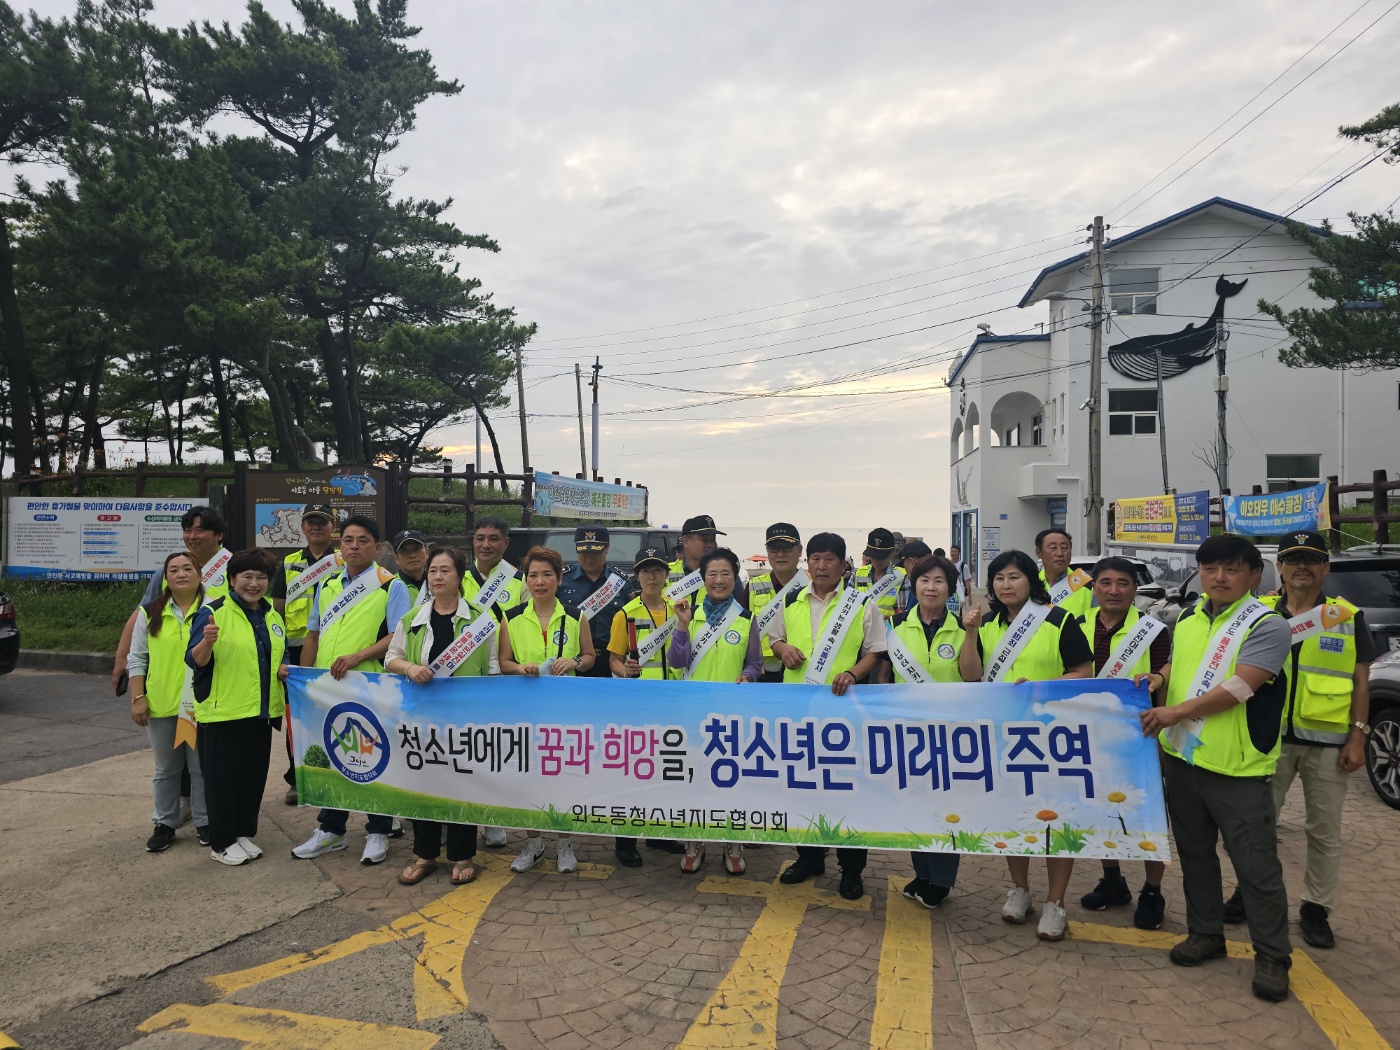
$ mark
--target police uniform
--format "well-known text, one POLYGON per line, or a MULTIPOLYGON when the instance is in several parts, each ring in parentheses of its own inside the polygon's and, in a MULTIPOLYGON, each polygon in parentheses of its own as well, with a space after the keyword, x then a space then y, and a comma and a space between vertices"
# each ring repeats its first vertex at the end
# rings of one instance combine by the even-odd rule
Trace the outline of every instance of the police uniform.
POLYGON ((204 778, 210 847, 220 854, 242 837, 252 839, 257 833, 259 811, 269 766, 269 734, 285 712, 285 695, 277 671, 285 661, 285 628, 281 617, 265 597, 252 607, 227 594, 200 608, 190 626, 186 662, 193 671, 192 686, 198 725, 197 749, 204 778), (212 622, 220 628, 208 664, 199 668, 190 653, 203 639, 205 627, 212 622))
MULTIPOLYGON (((747 607, 756 619, 773 600, 785 585, 776 578, 775 573, 771 570, 750 577, 746 591, 747 607)), ((769 634, 765 631, 760 640, 764 663, 760 681, 767 683, 779 683, 783 681, 783 668, 781 662, 773 653, 769 634)), ((769 526, 766 531, 765 546, 776 543, 800 546, 800 535, 795 526, 781 522, 769 526)))
MULTIPOLYGON (((605 658, 614 618, 640 591, 634 578, 624 571, 608 568, 606 562, 597 579, 591 579, 578 563, 564 572, 558 591, 558 599, 576 612, 585 600, 607 584, 614 572, 624 581, 621 590, 588 620, 596 654, 592 667, 583 673, 585 677, 612 677, 609 661, 605 658)), ((607 551, 609 544, 608 530, 601 526, 580 526, 575 533, 575 550, 596 552, 607 551)))
MULTIPOLYGON (((681 531, 682 539, 689 535, 708 535, 712 537, 727 534, 718 529, 711 515, 698 515, 684 520, 681 531)), ((686 567, 684 553, 678 545, 678 557, 668 565, 668 586, 680 581, 694 571, 686 567)), ((694 609, 703 595, 703 588, 689 594, 686 599, 694 609)), ((739 598, 742 592, 736 580, 735 598, 739 598)))

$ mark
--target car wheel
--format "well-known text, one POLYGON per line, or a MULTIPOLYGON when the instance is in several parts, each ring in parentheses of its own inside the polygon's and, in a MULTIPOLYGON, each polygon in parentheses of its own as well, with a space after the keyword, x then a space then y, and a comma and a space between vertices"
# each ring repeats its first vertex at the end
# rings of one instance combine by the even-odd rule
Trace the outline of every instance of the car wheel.
POLYGON ((1386 804, 1400 810, 1400 710, 1389 709, 1377 716, 1367 739, 1365 751, 1367 771, 1375 791, 1386 804))

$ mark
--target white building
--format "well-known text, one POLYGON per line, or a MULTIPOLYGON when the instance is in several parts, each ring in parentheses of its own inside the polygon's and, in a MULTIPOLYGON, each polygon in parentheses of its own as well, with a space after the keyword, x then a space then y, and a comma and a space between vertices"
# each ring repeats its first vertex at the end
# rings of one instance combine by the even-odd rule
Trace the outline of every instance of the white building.
MULTIPOLYGON (((1317 263, 1305 244, 1288 234, 1281 217, 1218 197, 1107 242, 1104 255, 1106 321, 1102 383, 1106 403, 1102 431, 1104 501, 1163 493, 1155 350, 1164 358, 1162 411, 1170 489, 1182 492, 1221 488, 1209 461, 1216 443, 1219 353, 1226 353, 1228 485, 1233 493, 1290 488, 1336 475, 1344 482, 1370 479, 1373 469, 1400 469, 1394 430, 1400 413, 1400 371, 1352 372, 1288 368, 1277 355, 1290 341, 1282 328, 1256 308, 1260 298, 1283 306, 1322 305, 1308 288, 1308 269, 1317 263)), ((1023 308, 1046 300, 1050 315, 1040 335, 979 336, 950 369, 953 539, 981 567, 999 550, 1031 549, 1036 532, 1055 523, 1067 526, 1083 552, 1087 488, 1089 369, 1091 281, 1088 252, 1045 268, 1018 304, 1023 308)))

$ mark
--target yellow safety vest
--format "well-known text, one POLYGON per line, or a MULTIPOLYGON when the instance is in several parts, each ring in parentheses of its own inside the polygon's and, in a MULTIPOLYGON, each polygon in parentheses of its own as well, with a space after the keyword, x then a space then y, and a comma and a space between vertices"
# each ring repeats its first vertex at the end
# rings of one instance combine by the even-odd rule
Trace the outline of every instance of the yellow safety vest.
POLYGON ((506 616, 513 658, 519 664, 540 664, 549 658, 565 658, 576 659, 581 656, 580 621, 575 611, 569 610, 556 598, 546 632, 543 628, 531 600, 511 610, 506 616))
MULTIPOLYGON (((813 648, 809 595, 812 588, 810 584, 787 598, 783 612, 786 642, 800 650, 810 660, 813 648)), ((839 674, 851 670, 859 660, 860 650, 864 640, 864 615, 862 607, 855 612, 854 619, 846 633, 836 657, 831 662, 825 681, 828 685, 839 674)), ((818 635, 823 636, 834 610, 840 602, 847 585, 843 582, 839 584, 826 606, 818 626, 818 635)), ((784 683, 803 683, 807 661, 795 669, 784 668, 784 683)))
MULTIPOLYGON (((751 578, 746 589, 748 608, 755 618, 773 601, 781 587, 769 571, 755 576, 751 578)), ((761 640, 762 653, 766 660, 774 657, 766 630, 761 640)))
MULTIPOLYGON (((895 614, 899 592, 899 584, 894 589, 880 598, 878 604, 882 615, 888 620, 895 614)), ((858 589, 864 590, 872 587, 876 581, 872 580, 872 565, 864 564, 856 569, 854 580, 854 586, 858 589)), ((895 574, 900 580, 901 585, 906 574, 902 566, 892 565, 885 572, 895 574)))
MULTIPOLYGON (((1055 604, 1059 607, 1066 609, 1071 615, 1082 617, 1093 608, 1093 600, 1092 585, 1086 584, 1077 591, 1073 591, 1062 601, 1055 604)), ((1049 589, 1050 585, 1043 568, 1039 574, 1042 582, 1049 589)), ((1074 569, 1067 570, 1072 573, 1074 569)))
MULTIPOLYGON (((1281 685, 1275 677, 1246 702, 1205 718, 1198 745, 1192 754, 1192 765, 1228 776, 1269 776, 1275 771, 1280 744, 1280 729, 1283 694, 1281 685)), ((1247 594, 1212 619, 1204 611, 1205 598, 1180 616, 1173 629, 1172 671, 1167 690, 1167 707, 1186 702, 1214 632, 1221 623, 1229 620, 1252 596, 1247 594)), ((1229 664, 1216 679, 1221 683, 1232 676, 1244 641, 1260 621, 1256 621, 1246 631, 1229 664)), ((1165 751, 1178 759, 1183 757, 1172 743, 1167 732, 1158 737, 1165 751)))
MULTIPOLYGON (((1305 743, 1341 747, 1350 738, 1351 706, 1357 657, 1354 619, 1349 619, 1293 646, 1284 668, 1289 684, 1283 719, 1283 730, 1286 737, 1305 743)), ((1324 596, 1324 604, 1349 610, 1354 616, 1356 607, 1344 599, 1324 596)), ((1282 596, 1266 596, 1259 601, 1275 609, 1282 596)), ((1295 615, 1311 610, 1291 610, 1295 615)))
MULTIPOLYGON (((284 602, 283 617, 290 645, 298 645, 303 642, 307 632, 307 625, 316 590, 314 586, 294 600, 284 602)), ((308 549, 304 548, 286 556, 283 561, 284 580, 288 589, 298 576, 318 560, 311 558, 308 549)), ((326 554, 335 553, 337 567, 343 567, 343 558, 333 545, 326 550, 326 554)))
MULTIPOLYGON (((697 664, 693 663, 689 677, 690 681, 721 682, 735 683, 743 673, 752 625, 752 614, 747 610, 741 610, 739 615, 721 637, 717 638, 697 664)), ((696 607, 689 626, 693 662, 695 641, 706 625, 703 603, 696 607)))
MULTIPOLYGON (((918 663, 927 670, 932 681, 943 682, 959 682, 963 680, 958 667, 958 656, 966 632, 954 614, 947 614, 932 639, 928 638, 916 606, 896 615, 890 625, 891 631, 898 636, 918 663)), ((894 681, 900 684, 907 681, 894 665, 894 681)))
MULTIPOLYGON (((1130 607, 1123 622, 1110 638, 1110 657, 1126 636, 1130 628, 1134 626, 1141 617, 1141 613, 1134 607, 1130 607)), ((1097 606, 1088 610, 1079 619, 1083 625, 1086 638, 1092 651, 1097 620, 1100 610, 1097 606)), ((1150 644, 1128 672, 1127 676, 1144 675, 1150 673, 1150 644)), ((1096 663, 1094 670, 1096 675, 1102 670, 1096 663)))
POLYGON ((147 626, 148 664, 145 679, 146 698, 150 716, 154 718, 174 717, 178 713, 183 693, 189 679, 190 670, 185 661, 185 654, 188 647, 191 624, 198 610, 198 605, 191 607, 188 615, 181 619, 174 602, 169 600, 162 611, 159 635, 151 634, 149 616, 144 606, 137 611, 147 626))
MULTIPOLYGON (((508 581, 503 589, 499 591, 496 603, 497 608, 508 611, 521 604, 526 599, 523 581, 517 576, 508 581)), ((478 605, 476 599, 489 574, 483 574, 473 565, 463 578, 461 590, 464 598, 473 605, 478 605)))
MULTIPOLYGON (((637 641, 640 646, 656 629, 658 625, 654 625, 651 612, 646 606, 642 598, 638 596, 630 601, 623 607, 622 612, 625 617, 635 622, 637 641)), ((678 680, 682 678, 684 669, 672 667, 666 654, 668 645, 663 645, 650 663, 642 665, 640 677, 644 679, 663 680, 678 680)), ((665 613, 662 623, 673 614, 674 608, 672 603, 664 599, 665 613)))
MULTIPOLYGON (((1046 681, 1058 678, 1066 672, 1060 653, 1060 638, 1063 627, 1070 614, 1061 607, 1052 607, 1048 615, 1022 649, 1009 670, 1002 676, 1001 681, 1009 683, 1023 678, 1029 681, 1046 681)), ((997 617, 990 622, 981 624, 979 631, 984 666, 994 657, 1010 624, 997 617)))
MULTIPOLYGON (((315 667, 328 669, 337 657, 367 648, 383 638, 389 627, 386 621, 389 590, 398 576, 380 566, 375 565, 364 571, 377 573, 379 583, 376 590, 363 598, 319 633, 315 667)), ((343 570, 319 585, 319 613, 322 617, 345 588, 345 574, 343 570)), ((365 672, 382 672, 384 668, 380 660, 366 660, 353 669, 365 672)))
MULTIPOLYGON (((427 621, 415 625, 414 620, 421 612, 422 608, 414 608, 402 618, 402 622, 405 632, 405 658, 409 663, 427 666, 429 662, 424 649, 429 625, 427 621)), ((488 674, 492 646, 497 644, 498 639, 493 635, 474 650, 471 655, 452 672, 452 677, 483 676, 488 674)), ((453 640, 459 637, 482 612, 476 605, 469 603, 471 616, 464 617, 453 613, 453 640)))
POLYGON ((285 710, 284 690, 277 673, 285 654, 285 626, 268 599, 262 599, 271 647, 268 674, 268 703, 264 710, 261 690, 262 674, 254 631, 246 613, 235 599, 225 596, 208 603, 214 621, 219 628, 219 635, 213 645, 214 663, 208 697, 196 703, 196 721, 201 724, 258 717, 280 718, 285 710))

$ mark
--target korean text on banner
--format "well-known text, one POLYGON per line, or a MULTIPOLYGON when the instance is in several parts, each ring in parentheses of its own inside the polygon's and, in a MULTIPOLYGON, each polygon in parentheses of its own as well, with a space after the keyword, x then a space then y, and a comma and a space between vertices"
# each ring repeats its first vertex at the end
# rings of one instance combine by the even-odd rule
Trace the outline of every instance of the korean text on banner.
POLYGON ((1305 530, 1324 532, 1332 527, 1328 503, 1328 486, 1326 482, 1296 490, 1248 496, 1222 496, 1225 530, 1230 533, 1254 536, 1276 536, 1288 532, 1305 530))
POLYGON ((167 554, 183 549, 181 522, 183 513, 200 501, 185 499, 34 497, 15 496, 7 498, 5 562, 7 575, 65 581, 133 581, 143 579, 160 569, 167 554))
POLYGON ((1114 538, 1120 541, 1144 544, 1199 544, 1208 538, 1209 492, 1199 491, 1168 496, 1121 499, 1115 500, 1114 538))
POLYGON ((1146 690, 1124 681, 858 686, 842 699, 825 686, 796 685, 765 690, 731 684, 543 677, 437 678, 423 686, 394 675, 352 672, 338 682, 324 670, 293 668, 288 682, 299 798, 306 804, 455 822, 602 835, 818 844, 967 853, 1166 860, 1170 848, 1154 741, 1142 738, 1138 715, 1149 703, 1146 690))
POLYGON ((647 489, 640 487, 622 486, 563 477, 536 471, 533 513, 544 516, 606 520, 622 520, 645 521, 647 513, 647 489))

